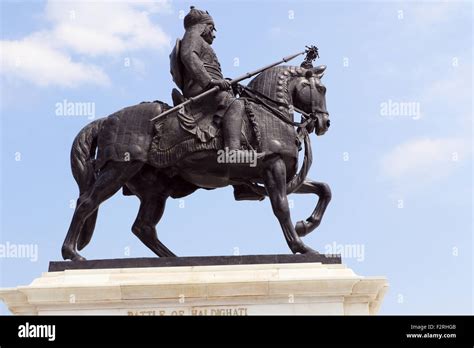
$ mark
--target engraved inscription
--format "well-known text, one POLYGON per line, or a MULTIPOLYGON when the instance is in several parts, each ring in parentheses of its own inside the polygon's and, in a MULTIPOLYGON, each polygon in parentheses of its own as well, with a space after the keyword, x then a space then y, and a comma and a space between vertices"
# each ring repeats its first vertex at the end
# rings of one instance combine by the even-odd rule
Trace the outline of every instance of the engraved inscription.
POLYGON ((128 316, 180 316, 184 315, 203 316, 244 316, 248 315, 248 308, 244 307, 197 307, 199 308, 175 309, 171 309, 167 308, 161 309, 152 309, 132 310, 128 310, 127 313, 128 316))

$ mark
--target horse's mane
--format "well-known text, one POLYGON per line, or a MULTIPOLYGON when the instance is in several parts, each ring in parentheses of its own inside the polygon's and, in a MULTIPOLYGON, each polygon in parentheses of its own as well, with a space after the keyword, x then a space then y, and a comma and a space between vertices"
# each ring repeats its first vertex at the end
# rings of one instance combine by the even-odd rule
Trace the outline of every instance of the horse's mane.
POLYGON ((288 91, 289 80, 297 76, 304 76, 305 69, 298 66, 276 66, 261 73, 251 80, 247 86, 265 95, 273 100, 289 104, 292 104, 291 97, 288 91))

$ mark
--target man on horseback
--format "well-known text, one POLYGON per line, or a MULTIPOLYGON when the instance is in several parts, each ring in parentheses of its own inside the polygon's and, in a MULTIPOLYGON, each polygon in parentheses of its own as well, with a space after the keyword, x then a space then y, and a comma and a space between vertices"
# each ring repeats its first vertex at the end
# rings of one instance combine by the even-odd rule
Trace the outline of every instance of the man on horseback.
MULTIPOLYGON (((183 93, 184 98, 190 98, 200 94, 206 90, 218 86, 220 90, 211 97, 216 105, 216 110, 213 120, 214 125, 217 129, 222 126, 224 147, 229 151, 233 151, 238 155, 241 151, 241 129, 245 110, 242 102, 236 98, 232 92, 230 82, 223 78, 220 64, 214 50, 211 46, 215 37, 214 33, 215 29, 214 21, 207 11, 201 11, 191 6, 190 12, 184 17, 184 26, 186 31, 182 39, 178 41, 170 57, 172 78, 183 93)), ((176 104, 182 102, 182 96, 174 89, 173 94, 173 100, 176 104)), ((263 157, 262 153, 257 157, 263 157)))
POLYGON ((303 51, 236 78, 229 82, 223 78, 220 65, 211 45, 213 41, 214 23, 209 13, 192 8, 184 20, 185 36, 179 40, 170 57, 172 77, 184 95, 175 89, 173 95, 174 108, 163 102, 146 102, 124 108, 85 126, 75 138, 71 150, 71 166, 74 178, 79 186, 79 195, 73 217, 61 250, 63 258, 78 261, 86 260, 79 253, 91 240, 95 227, 99 206, 122 188, 124 195, 134 195, 140 198, 140 210, 131 231, 159 257, 176 257, 158 238, 155 226, 161 220, 167 198, 182 198, 199 189, 215 189, 233 185, 236 200, 258 200, 268 196, 289 247, 293 253, 317 253, 300 239, 317 228, 331 197, 329 185, 306 178, 312 162, 309 132, 323 135, 329 126, 325 97, 326 89, 320 80, 326 67, 320 66, 313 68, 310 64, 317 56, 317 48, 312 46, 303 51), (216 131, 221 124, 225 152, 254 153, 241 149, 240 137, 245 114, 248 113, 250 141, 245 135, 245 142, 250 148, 253 144, 267 156, 265 161, 252 161, 247 168, 236 166, 229 160, 220 161, 218 154, 223 144, 216 131), (292 225, 287 195, 292 193, 315 194, 319 197, 317 205, 309 218, 292 225), (256 75, 246 88, 245 98, 254 99, 235 98, 230 89, 231 85, 256 75), (298 173, 298 132, 294 127, 299 129, 305 148, 303 163, 298 173), (277 66, 306 52, 304 66, 277 66), (294 122, 290 107, 305 116, 303 123, 294 122), (213 119, 216 129, 211 133, 213 119), (190 104, 188 111, 183 108, 190 104))

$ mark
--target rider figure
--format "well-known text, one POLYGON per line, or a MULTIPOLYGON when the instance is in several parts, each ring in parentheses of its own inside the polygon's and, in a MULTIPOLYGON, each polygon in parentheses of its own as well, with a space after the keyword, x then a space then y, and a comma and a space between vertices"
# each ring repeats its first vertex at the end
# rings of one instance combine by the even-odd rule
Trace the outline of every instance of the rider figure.
POLYGON ((228 150, 241 151, 241 139, 242 117, 245 111, 243 103, 232 94, 230 82, 223 78, 220 64, 214 50, 211 46, 215 37, 214 31, 216 31, 213 20, 207 11, 201 11, 191 6, 190 12, 185 16, 184 21, 185 33, 180 43, 179 58, 184 68, 182 74, 182 90, 185 98, 193 97, 215 86, 219 86, 219 91, 212 95, 217 107, 213 120, 217 127, 222 125, 224 145, 228 150))

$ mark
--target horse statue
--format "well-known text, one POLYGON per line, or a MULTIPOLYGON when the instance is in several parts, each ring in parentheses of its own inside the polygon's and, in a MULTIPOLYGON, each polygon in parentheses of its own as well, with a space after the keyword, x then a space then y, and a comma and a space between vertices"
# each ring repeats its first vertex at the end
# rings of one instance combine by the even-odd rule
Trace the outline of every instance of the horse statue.
POLYGON ((95 226, 99 205, 122 189, 124 195, 136 195, 141 202, 138 214, 131 231, 151 250, 159 257, 177 256, 159 240, 156 231, 156 226, 164 213, 165 203, 168 198, 182 198, 201 188, 209 190, 233 185, 236 200, 260 200, 268 196, 274 213, 280 224, 287 243, 293 253, 317 253, 300 239, 318 227, 331 197, 331 191, 327 184, 309 179, 307 175, 312 162, 311 144, 309 134, 323 135, 329 128, 329 119, 325 99, 326 89, 321 80, 326 66, 321 66, 307 68, 296 66, 274 66, 260 73, 246 86, 238 85, 235 91, 245 106, 245 115, 242 124, 242 147, 249 152, 251 160, 245 165, 223 153, 222 135, 219 129, 213 129, 209 110, 201 112, 208 104, 205 99, 196 107, 182 108, 163 117, 154 122, 149 122, 156 116, 171 109, 170 105, 160 101, 142 103, 125 108, 104 118, 98 119, 85 126, 78 134, 73 143, 71 153, 71 168, 80 192, 70 226, 62 247, 62 255, 65 260, 79 261, 86 260, 79 253, 91 240, 95 226), (292 193, 318 195, 318 202, 310 217, 293 225, 286 196, 292 193), (304 163, 298 171, 298 155, 304 145, 304 163), (302 122, 294 122, 294 110, 302 114, 302 122), (257 151, 266 154, 262 159, 251 158, 257 151))

